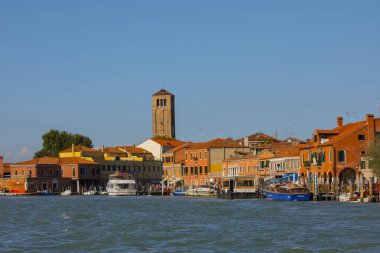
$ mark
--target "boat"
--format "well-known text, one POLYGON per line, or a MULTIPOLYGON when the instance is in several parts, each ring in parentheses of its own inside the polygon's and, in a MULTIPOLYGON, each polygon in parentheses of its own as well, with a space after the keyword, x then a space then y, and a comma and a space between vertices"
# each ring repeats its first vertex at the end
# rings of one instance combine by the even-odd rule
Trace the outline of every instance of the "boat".
POLYGON ((187 196, 195 196, 202 197, 215 196, 215 188, 205 185, 203 185, 199 187, 191 187, 187 190, 186 195, 187 196))
POLYGON ((129 175, 125 173, 116 173, 112 175, 110 175, 109 181, 106 188, 108 195, 113 196, 133 196, 137 195, 137 187, 136 182, 133 178, 132 175, 129 175))
POLYGON ((358 201, 360 194, 357 192, 353 192, 352 195, 348 192, 349 193, 340 193, 338 196, 338 201, 343 202, 358 202, 358 201))
POLYGON ((50 196, 55 195, 55 194, 46 190, 41 190, 43 191, 38 191, 34 193, 34 195, 43 196, 50 196))
POLYGON ((172 196, 178 197, 179 196, 186 196, 187 190, 177 190, 169 194, 172 196))
POLYGON ((106 189, 107 188, 101 187, 103 188, 100 188, 99 194, 102 195, 108 195, 108 193, 106 189))
POLYGON ((92 195, 97 195, 98 194, 97 191, 92 190, 88 190, 90 191, 83 192, 83 195, 89 196, 92 195))
POLYGON ((0 196, 12 196, 12 194, 8 192, 0 192, 0 196))
POLYGON ((72 195, 72 191, 69 189, 67 190, 66 190, 60 194, 63 196, 68 196, 72 195))
POLYGON ((267 199, 275 200, 292 201, 310 201, 311 199, 311 194, 308 188, 301 186, 299 186, 294 183, 287 184, 283 185, 279 184, 275 185, 270 185, 264 189, 264 195, 265 193, 267 199))

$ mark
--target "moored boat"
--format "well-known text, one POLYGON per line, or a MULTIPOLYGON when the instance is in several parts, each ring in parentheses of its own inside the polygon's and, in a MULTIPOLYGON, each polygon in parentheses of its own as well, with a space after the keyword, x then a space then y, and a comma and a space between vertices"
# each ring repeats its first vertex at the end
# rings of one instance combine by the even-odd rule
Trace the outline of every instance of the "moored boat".
POLYGON ((181 196, 186 196, 187 191, 185 190, 177 190, 175 191, 171 193, 170 192, 171 196, 176 196, 174 197, 181 196))
POLYGON ((299 186, 295 184, 291 183, 292 184, 280 185, 271 185, 265 188, 264 191, 265 194, 267 199, 275 200, 290 201, 310 201, 311 199, 311 195, 309 189, 305 187, 299 186))
POLYGON ((66 190, 60 194, 63 196, 68 196, 72 195, 72 191, 69 189, 67 190, 66 190))
POLYGON ((137 195, 137 186, 135 181, 132 176, 125 173, 115 173, 117 174, 110 175, 109 181, 106 188, 108 195, 113 196, 133 196, 137 195))
POLYGON ((215 188, 205 185, 203 185, 199 187, 191 187, 187 190, 186 195, 187 196, 193 196, 204 197, 215 196, 215 188))

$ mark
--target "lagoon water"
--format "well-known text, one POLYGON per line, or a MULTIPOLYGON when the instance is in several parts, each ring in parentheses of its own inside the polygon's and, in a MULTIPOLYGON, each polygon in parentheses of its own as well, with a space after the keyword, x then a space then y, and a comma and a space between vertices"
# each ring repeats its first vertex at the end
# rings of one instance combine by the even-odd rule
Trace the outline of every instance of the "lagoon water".
POLYGON ((280 202, 265 200, 236 200, 232 201, 212 199, 160 197, 119 197, 97 196, 76 196, 66 197, 57 196, 53 197, 0 197, 0 252, 7 252, 380 252, 380 204, 359 204, 328 202, 280 202))

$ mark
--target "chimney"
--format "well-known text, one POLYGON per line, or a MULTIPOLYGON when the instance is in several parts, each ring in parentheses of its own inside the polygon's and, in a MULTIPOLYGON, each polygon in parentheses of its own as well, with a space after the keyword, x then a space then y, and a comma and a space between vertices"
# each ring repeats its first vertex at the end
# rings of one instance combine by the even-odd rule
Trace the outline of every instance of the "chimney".
POLYGON ((368 139, 370 145, 374 140, 375 138, 375 123, 374 114, 367 114, 366 116, 366 120, 368 135, 368 139))
POLYGON ((76 145, 72 144, 72 157, 74 157, 75 153, 75 146, 76 145))
POLYGON ((104 145, 102 145, 101 151, 104 153, 104 145))
POLYGON ((337 116, 337 126, 339 127, 343 126, 343 117, 339 116, 338 118, 337 116))

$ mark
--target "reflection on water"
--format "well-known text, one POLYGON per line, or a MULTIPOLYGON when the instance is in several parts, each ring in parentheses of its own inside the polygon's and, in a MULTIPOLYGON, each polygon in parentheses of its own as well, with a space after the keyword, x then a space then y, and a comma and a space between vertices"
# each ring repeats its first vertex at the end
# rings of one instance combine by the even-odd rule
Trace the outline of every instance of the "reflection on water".
POLYGON ((152 252, 177 252, 190 251, 213 252, 271 252, 275 251, 286 252, 380 252, 380 204, 357 204, 330 202, 279 202, 264 200, 237 200, 233 201, 212 199, 156 197, 120 197, 115 198, 104 196, 89 197, 75 196, 63 198, 58 197, 12 197, 0 198, 0 245, 1 251, 70 252, 127 252, 135 251, 152 252))

